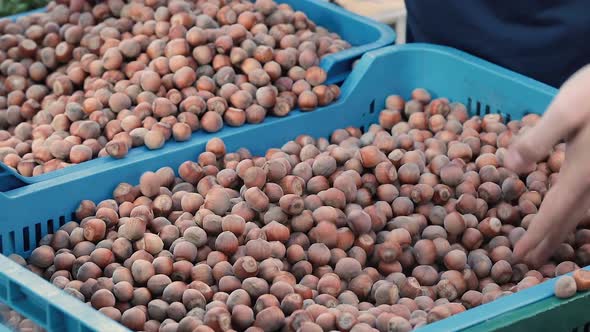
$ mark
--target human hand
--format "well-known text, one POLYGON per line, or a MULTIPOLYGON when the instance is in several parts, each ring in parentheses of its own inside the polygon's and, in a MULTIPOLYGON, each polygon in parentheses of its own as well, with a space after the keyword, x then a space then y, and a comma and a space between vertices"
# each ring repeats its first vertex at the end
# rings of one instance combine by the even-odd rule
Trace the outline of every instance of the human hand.
POLYGON ((564 140, 567 142, 565 160, 560 170, 558 181, 546 194, 538 212, 529 226, 525 234, 516 244, 514 250, 514 258, 536 266, 543 264, 553 253, 559 244, 563 242, 585 216, 590 206, 590 64, 581 69, 565 82, 543 116, 535 126, 523 134, 509 149, 504 162, 505 166, 519 173, 524 173, 534 169, 535 163, 544 158, 551 152, 554 146, 564 140))

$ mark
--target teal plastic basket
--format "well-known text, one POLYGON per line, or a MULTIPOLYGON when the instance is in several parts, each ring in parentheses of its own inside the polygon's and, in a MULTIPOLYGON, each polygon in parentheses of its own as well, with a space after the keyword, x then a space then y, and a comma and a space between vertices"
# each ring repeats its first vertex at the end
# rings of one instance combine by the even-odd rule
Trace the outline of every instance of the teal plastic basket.
MULTIPOLYGON (((329 2, 312 0, 278 0, 277 3, 287 3, 295 9, 306 13, 308 17, 319 25, 339 34, 341 38, 352 44, 351 48, 337 53, 328 55, 321 59, 320 66, 328 72, 328 83, 341 83, 350 73, 354 61, 358 60, 362 55, 368 51, 376 49, 392 44, 395 40, 395 33, 389 26, 363 17, 347 11, 329 2)), ((13 169, 0 162, 0 192, 62 176, 69 176, 73 173, 97 166, 108 167, 115 166, 122 161, 109 157, 102 157, 37 176, 27 177, 21 175, 13 169)), ((169 147, 170 141, 161 150, 151 151, 144 147, 133 148, 127 158, 135 159, 147 157, 156 159, 161 152, 165 152, 169 147)), ((192 134, 191 141, 205 142, 219 133, 209 134, 201 131, 192 134)), ((45 9, 38 9, 33 11, 23 13, 8 17, 13 20, 23 17, 40 13, 45 9)), ((225 126, 221 131, 226 131, 231 127, 225 126)))
MULTIPOLYGON (((451 48, 420 44, 411 44, 386 48, 366 53, 342 86, 342 96, 338 102, 310 113, 297 112, 286 118, 272 118, 259 125, 228 128, 217 135, 225 141, 229 152, 244 146, 256 154, 263 154, 267 148, 277 147, 303 133, 319 137, 328 137, 333 130, 350 126, 366 128, 377 121, 379 111, 383 109, 385 98, 391 94, 400 94, 408 98, 415 87, 425 87, 435 96, 443 96, 466 104, 471 114, 502 113, 506 119, 517 119, 529 113, 541 114, 556 93, 556 89, 451 48)), ((28 255, 41 237, 56 230, 71 218, 81 199, 102 200, 111 197, 113 190, 119 182, 136 183, 143 172, 169 166, 175 169, 185 160, 194 160, 205 147, 205 140, 195 140, 181 144, 171 142, 166 150, 136 155, 113 164, 103 163, 65 177, 50 179, 0 194, 0 252, 5 255, 12 253, 28 255)), ((423 331, 453 331, 481 325, 496 316, 551 296, 544 284, 468 311, 425 327, 423 331)), ((50 298, 41 296, 43 292, 35 292, 30 294, 38 303, 35 310, 24 310, 30 301, 25 300, 16 308, 46 328, 49 310, 58 310, 50 298)), ((36 290, 46 288, 50 293, 54 287, 20 267, 11 267, 10 274, 0 269, 0 280, 22 289, 21 293, 26 293, 29 282, 19 282, 17 276, 34 280, 36 290)), ((64 319, 78 321, 98 319, 98 312, 80 314, 64 312, 64 319)), ((7 292, 0 290, 0 300, 10 303, 6 297, 7 292)), ((81 302, 71 306, 84 306, 81 302)), ((0 266, 7 266, 0 259, 0 266)))

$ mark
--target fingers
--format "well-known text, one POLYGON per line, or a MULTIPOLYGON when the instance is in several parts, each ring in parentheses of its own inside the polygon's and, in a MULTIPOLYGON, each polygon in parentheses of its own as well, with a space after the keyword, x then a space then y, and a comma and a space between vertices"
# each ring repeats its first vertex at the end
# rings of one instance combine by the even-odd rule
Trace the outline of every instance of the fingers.
MULTIPOLYGON (((523 260, 532 266, 537 267, 543 264, 555 253, 555 249, 562 243, 564 242, 568 235, 575 230, 578 223, 585 215, 585 209, 574 209, 573 214, 569 215, 564 221, 563 223, 554 223, 553 228, 546 231, 547 236, 532 250, 527 254, 523 260)), ((578 206, 590 206, 590 198, 585 194, 578 206)))
POLYGON ((587 122, 590 111, 590 97, 585 90, 590 82, 590 66, 583 69, 566 82, 548 108, 546 112, 536 126, 525 132, 509 149, 504 162, 505 166, 519 173, 530 171, 534 163, 546 157, 555 145, 574 134, 579 128, 587 122))
POLYGON ((557 98, 535 127, 529 129, 510 146, 503 164, 508 168, 520 174, 531 171, 534 167, 536 162, 547 156, 556 144, 569 135, 577 130, 579 127, 571 127, 571 124, 563 119, 563 112, 558 110, 563 107, 557 98))
MULTIPOLYGON (((577 205, 579 198, 570 194, 570 189, 564 181, 560 181, 552 188, 548 191, 538 212, 529 226, 525 234, 516 244, 514 250, 514 258, 518 261, 522 261, 524 257, 540 245, 543 240, 551 234, 556 232, 560 232, 565 218, 574 208, 577 205)), ((551 242, 557 241, 555 233, 551 242)))
MULTIPOLYGON (((576 229, 577 223, 580 219, 580 215, 584 215, 576 211, 576 215, 570 215, 563 225, 559 225, 552 230, 548 231, 547 237, 541 241, 541 243, 527 254, 523 259, 529 266, 538 267, 542 265, 555 253, 555 249, 562 243, 564 242, 568 235, 576 229)), ((587 206, 590 204, 590 200, 586 200, 583 204, 587 206)))
POLYGON ((538 266, 551 256, 554 250, 567 236, 585 216, 590 204, 590 174, 588 170, 590 163, 590 152, 586 148, 587 142, 590 142, 590 125, 588 125, 570 142, 566 155, 566 162, 561 169, 559 181, 547 193, 539 210, 524 236, 516 243, 514 255, 517 260, 524 260, 533 265, 538 266))

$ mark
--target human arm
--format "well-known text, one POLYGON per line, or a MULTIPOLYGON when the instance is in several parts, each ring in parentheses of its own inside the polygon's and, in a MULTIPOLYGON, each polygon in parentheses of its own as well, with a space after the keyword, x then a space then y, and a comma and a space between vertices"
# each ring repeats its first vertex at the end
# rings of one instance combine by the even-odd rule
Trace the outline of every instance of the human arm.
POLYGON ((565 82, 541 119, 536 126, 527 131, 510 147, 505 160, 505 166, 519 173, 530 171, 532 167, 550 153, 555 145, 565 140, 567 145, 564 162, 560 170, 559 179, 546 194, 538 212, 524 235, 516 244, 514 250, 514 257, 536 266, 543 264, 553 253, 555 248, 571 233, 585 216, 590 206, 590 65, 581 69, 565 82))

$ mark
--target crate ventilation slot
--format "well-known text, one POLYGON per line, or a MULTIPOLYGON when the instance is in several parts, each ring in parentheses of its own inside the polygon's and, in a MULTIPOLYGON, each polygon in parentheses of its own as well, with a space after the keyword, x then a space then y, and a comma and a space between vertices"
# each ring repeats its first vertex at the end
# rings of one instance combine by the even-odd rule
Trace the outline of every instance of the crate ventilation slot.
POLYGON ((466 106, 468 111, 470 115, 474 115, 482 117, 488 114, 493 114, 493 113, 502 115, 505 124, 506 123, 510 122, 512 118, 510 114, 505 113, 498 109, 497 110, 493 109, 490 105, 483 103, 482 102, 472 98, 468 98, 466 106))
MULTIPOLYGON (((36 248, 43 235, 42 236, 43 233, 41 225, 41 223, 37 223, 36 225, 35 223, 35 239, 31 249, 32 249, 36 248)), ((47 221, 48 226, 47 231, 50 232, 51 230, 51 228, 49 226, 49 222, 53 223, 52 219, 51 221, 47 221)))
POLYGON ((59 227, 63 226, 64 224, 65 226, 66 220, 65 216, 59 216, 59 227))
POLYGON ((375 99, 373 99, 370 104, 370 114, 373 114, 375 111, 375 99))
POLYGON ((26 251, 30 250, 29 233, 29 227, 27 226, 22 229, 23 241, 23 250, 26 251))

